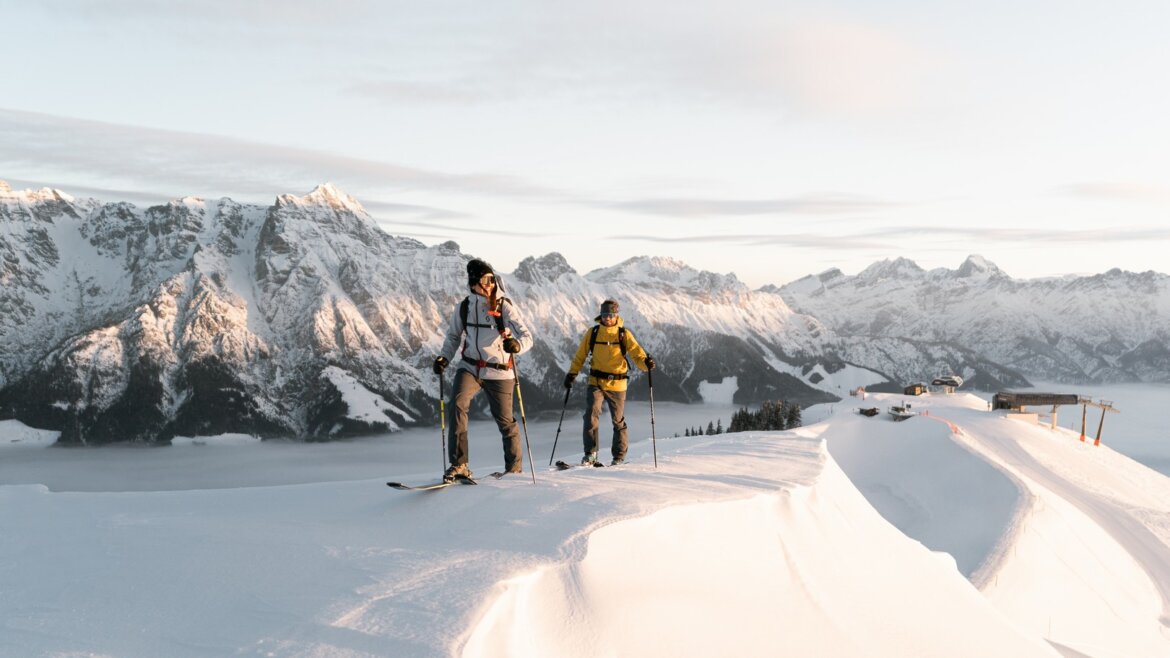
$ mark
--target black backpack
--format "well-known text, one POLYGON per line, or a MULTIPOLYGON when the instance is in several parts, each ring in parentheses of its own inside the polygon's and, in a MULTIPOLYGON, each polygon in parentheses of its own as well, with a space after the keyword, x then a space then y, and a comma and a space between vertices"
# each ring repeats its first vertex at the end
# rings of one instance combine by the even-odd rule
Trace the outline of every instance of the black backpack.
MULTIPOLYGON (((506 331, 501 313, 493 316, 494 320, 494 325, 488 324, 488 325, 476 323, 471 325, 472 326, 483 328, 494 328, 502 334, 506 331)), ((463 328, 463 332, 466 333, 468 325, 469 306, 470 298, 466 296, 460 306, 460 316, 463 328)), ((511 304, 511 300, 505 297, 501 299, 501 310, 504 302, 511 304)), ((622 348, 624 354, 625 350, 624 345, 622 348)), ((594 335, 597 335, 595 330, 594 335)))
MULTIPOLYGON (((628 369, 629 363, 627 355, 626 336, 626 331, 624 326, 618 328, 618 339, 617 343, 621 352, 623 358, 626 362, 628 369)), ((589 353, 591 358, 595 344, 611 345, 615 343, 604 341, 598 341, 597 337, 601 326, 596 324, 592 329, 589 346, 589 353)))

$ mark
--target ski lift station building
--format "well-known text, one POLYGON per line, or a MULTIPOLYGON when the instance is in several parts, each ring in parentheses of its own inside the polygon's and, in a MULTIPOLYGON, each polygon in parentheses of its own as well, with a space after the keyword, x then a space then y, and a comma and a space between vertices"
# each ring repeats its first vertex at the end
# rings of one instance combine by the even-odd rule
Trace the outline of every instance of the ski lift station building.
POLYGON ((1032 406, 1055 407, 1061 405, 1075 405, 1080 403, 1080 397, 1076 394, 1043 393, 1035 392, 1018 393, 1014 392, 997 392, 992 399, 992 407, 997 410, 1004 409, 1024 413, 1025 407, 1032 406))

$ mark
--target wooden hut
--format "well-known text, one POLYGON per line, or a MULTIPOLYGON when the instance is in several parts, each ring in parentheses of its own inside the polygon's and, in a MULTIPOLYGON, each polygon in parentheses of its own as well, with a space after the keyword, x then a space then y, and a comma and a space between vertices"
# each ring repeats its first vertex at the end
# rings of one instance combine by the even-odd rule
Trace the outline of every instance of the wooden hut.
POLYGON ((905 395, 917 396, 925 394, 928 389, 927 384, 919 382, 920 383, 915 383, 905 387, 904 392, 905 395))

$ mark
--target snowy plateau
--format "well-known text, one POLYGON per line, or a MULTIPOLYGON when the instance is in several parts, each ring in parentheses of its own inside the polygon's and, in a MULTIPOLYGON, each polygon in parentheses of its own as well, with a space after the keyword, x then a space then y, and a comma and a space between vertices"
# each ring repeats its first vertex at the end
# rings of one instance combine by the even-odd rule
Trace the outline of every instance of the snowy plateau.
MULTIPOLYGON (((624 466, 558 471, 548 467, 557 421, 529 422, 537 471, 495 480, 484 475, 500 465, 498 434, 490 421, 473 422, 471 454, 481 484, 426 492, 394 491, 384 481, 429 482, 441 469, 437 428, 414 428, 357 441, 315 443, 208 439, 167 448, 48 449, 34 438, 0 449, 0 657, 116 657, 695 658, 756 656, 1161 658, 1170 654, 1170 479, 1074 431, 1011 419, 971 393, 915 398, 919 415, 904 421, 865 417, 840 404, 809 407, 804 428, 665 439, 663 423, 699 423, 686 415, 709 406, 657 402, 659 439, 651 441, 645 402, 632 402, 630 461, 624 466)), ((575 459, 581 444, 562 433, 557 456, 575 459)), ((895 394, 870 394, 864 404, 885 408, 902 402, 895 394)))
MULTIPOLYGON (((436 387, 428 366, 441 342, 440 330, 463 295, 467 255, 453 242, 432 246, 384 233, 354 198, 327 183, 302 196, 280 195, 270 207, 188 197, 148 208, 76 198, 56 189, 15 191, 0 182, 0 417, 59 432, 61 445, 118 442, 168 443, 173 437, 231 433, 316 440, 371 434, 431 422, 436 387)), ((564 368, 602 298, 620 299, 627 325, 660 364, 654 393, 661 401, 700 402, 706 390, 730 391, 737 405, 782 398, 805 406, 844 397, 843 382, 887 391, 941 373, 960 373, 974 390, 1026 386, 1031 375, 1061 382, 1167 381, 1170 296, 1165 275, 1121 273, 1052 282, 1016 282, 974 256, 957 271, 924 272, 908 261, 880 262, 854 278, 831 272, 783 286, 752 290, 731 275, 702 272, 669 258, 640 257, 581 276, 556 252, 526 259, 505 279, 506 291, 529 320, 539 341, 520 362, 527 407, 535 412, 558 409, 564 368)), ((645 398, 645 386, 631 386, 631 399, 645 398)))

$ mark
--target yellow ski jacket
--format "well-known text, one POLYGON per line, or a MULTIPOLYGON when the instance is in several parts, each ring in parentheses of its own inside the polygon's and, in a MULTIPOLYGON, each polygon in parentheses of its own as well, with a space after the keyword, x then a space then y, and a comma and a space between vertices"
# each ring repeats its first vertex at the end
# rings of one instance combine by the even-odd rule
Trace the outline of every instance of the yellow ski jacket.
MULTIPOLYGON (((593 348, 588 383, 604 390, 617 391, 627 391, 629 368, 619 345, 619 329, 625 325, 621 317, 612 328, 599 324, 596 342, 593 348)), ((632 332, 628 329, 624 331, 626 354, 641 370, 646 371, 645 361, 647 354, 636 340, 632 332)), ((589 353, 593 331, 592 327, 585 331, 578 349, 569 368, 569 373, 575 376, 580 372, 589 353)))

